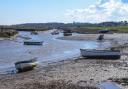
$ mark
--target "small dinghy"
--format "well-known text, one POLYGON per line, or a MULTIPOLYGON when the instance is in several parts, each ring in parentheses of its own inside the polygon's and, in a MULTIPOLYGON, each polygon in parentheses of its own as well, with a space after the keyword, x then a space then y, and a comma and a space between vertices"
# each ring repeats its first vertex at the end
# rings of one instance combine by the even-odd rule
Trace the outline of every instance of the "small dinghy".
POLYGON ((18 73, 21 72, 25 72, 31 70, 33 70, 37 65, 37 60, 35 59, 31 59, 33 60, 21 61, 15 63, 15 67, 18 71, 18 73))
POLYGON ((63 33, 63 36, 72 36, 72 33, 63 33))
POLYGON ((64 30, 63 32, 63 36, 72 36, 72 31, 70 30, 64 30))
POLYGON ((91 50, 90 48, 90 50, 86 49, 80 49, 81 53, 82 56, 86 58, 89 58, 98 59, 96 58, 101 59, 120 59, 121 55, 120 51, 118 50, 94 50, 96 49, 91 50))
POLYGON ((24 45, 42 45, 44 43, 41 41, 26 41, 25 40, 24 45))
POLYGON ((34 35, 38 35, 38 32, 36 31, 32 31, 31 34, 34 35))
POLYGON ((102 33, 105 34, 110 32, 110 30, 99 30, 98 33, 102 33))
POLYGON ((50 34, 54 35, 58 35, 59 33, 59 31, 54 31, 50 34))

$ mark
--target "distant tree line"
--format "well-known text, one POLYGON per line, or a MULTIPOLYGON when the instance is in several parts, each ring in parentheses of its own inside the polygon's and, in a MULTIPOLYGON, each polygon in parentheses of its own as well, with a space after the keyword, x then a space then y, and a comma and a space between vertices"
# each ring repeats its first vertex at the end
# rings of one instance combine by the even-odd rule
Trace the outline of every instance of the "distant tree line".
POLYGON ((16 25, 4 26, 0 26, 0 28, 9 28, 7 27, 12 28, 18 30, 29 30, 27 31, 32 30, 42 30, 57 29, 64 29, 71 28, 69 29, 73 28, 71 29, 76 28, 91 27, 105 27, 120 26, 128 26, 128 22, 126 21, 115 22, 111 21, 113 22, 109 22, 95 23, 81 23, 77 22, 69 23, 55 23, 57 22, 49 23, 32 23, 20 24, 16 25))

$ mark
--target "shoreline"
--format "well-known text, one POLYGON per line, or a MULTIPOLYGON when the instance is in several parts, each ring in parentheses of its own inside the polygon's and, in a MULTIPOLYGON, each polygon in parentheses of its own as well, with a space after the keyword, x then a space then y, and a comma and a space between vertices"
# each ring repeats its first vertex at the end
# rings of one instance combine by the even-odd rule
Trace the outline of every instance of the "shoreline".
MULTIPOLYGON (((39 66, 34 70, 18 74, 2 76, 0 78, 0 89, 18 89, 22 86, 18 86, 21 84, 28 84, 35 81, 41 82, 46 81, 46 82, 53 81, 58 81, 60 80, 69 81, 75 84, 82 81, 86 82, 88 84, 97 84, 103 81, 107 81, 110 78, 124 78, 128 77, 128 73, 127 68, 128 70, 127 66, 123 65, 126 63, 122 63, 125 61, 128 62, 128 61, 122 58, 121 60, 100 60, 92 59, 94 60, 89 59, 79 58, 77 59, 69 60, 56 62, 54 63, 50 63, 46 66, 45 67, 41 66, 39 66), (14 88, 17 87, 19 88, 14 88)), ((124 87, 124 85, 122 89, 127 89, 128 87, 128 86, 124 87)), ((26 89, 28 88, 24 88, 22 89, 26 89)))
MULTIPOLYGON (((29 85, 33 86, 33 83, 38 82, 46 82, 63 80, 65 81, 69 81, 75 84, 76 84, 82 81, 86 82, 88 84, 97 84, 103 81, 108 81, 108 79, 113 78, 127 78, 128 76, 128 57, 127 55, 123 55, 120 60, 116 60, 92 59, 77 58, 68 60, 63 60, 58 62, 48 63, 48 65, 47 66, 43 66, 43 64, 36 67, 35 70, 30 71, 22 73, 16 74, 14 74, 0 75, 0 89, 29 89, 29 85), (24 88, 20 88, 22 87, 23 84, 24 88)), ((127 41, 128 37, 125 33, 122 37, 122 34, 113 34, 115 35, 106 34, 105 37, 105 39, 115 39, 116 42, 117 40, 119 44, 123 44, 123 42, 124 40, 127 41), (124 39, 122 40, 120 39, 124 39)), ((95 37, 84 34, 82 37, 74 36, 76 37, 72 36, 66 37, 66 39, 71 39, 76 40, 83 39, 81 40, 91 39, 95 39, 95 37)), ((128 86, 124 86, 120 85, 122 88, 123 89, 128 89, 128 86)), ((126 51, 128 54, 127 50, 126 51)), ((123 50, 125 50, 124 48, 123 50)))

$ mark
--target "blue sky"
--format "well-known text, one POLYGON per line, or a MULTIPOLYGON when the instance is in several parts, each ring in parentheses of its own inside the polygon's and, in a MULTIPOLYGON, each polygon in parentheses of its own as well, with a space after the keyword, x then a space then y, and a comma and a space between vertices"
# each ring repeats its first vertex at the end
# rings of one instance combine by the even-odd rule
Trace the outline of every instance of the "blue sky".
POLYGON ((116 21, 127 20, 128 22, 128 0, 0 0, 0 12, 1 10, 0 17, 0 24, 2 25, 28 23, 36 23, 55 22, 66 22, 64 23, 76 21, 77 22, 89 22, 94 23, 108 21, 116 21))
POLYGON ((71 22, 66 17, 65 15, 67 10, 71 10, 79 8, 85 8, 89 6, 98 2, 98 0, 0 0, 0 12, 1 10, 0 17, 0 24, 11 24, 28 23, 33 23, 50 22, 71 22))

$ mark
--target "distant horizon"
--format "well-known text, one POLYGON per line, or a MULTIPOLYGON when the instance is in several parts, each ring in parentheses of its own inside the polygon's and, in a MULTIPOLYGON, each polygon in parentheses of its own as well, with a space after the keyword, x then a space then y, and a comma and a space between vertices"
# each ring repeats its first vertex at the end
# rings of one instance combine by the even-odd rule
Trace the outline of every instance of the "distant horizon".
POLYGON ((87 23, 93 23, 108 22, 115 21, 113 22, 124 21, 128 21, 128 0, 60 0, 62 1, 58 0, 3 0, 5 1, 0 1, 0 9, 2 13, 0 15, 0 24, 3 25, 11 25, 29 23, 50 23, 54 22, 61 23, 70 23, 74 22, 87 23))
MULTIPOLYGON (((61 23, 66 24, 79 23, 83 23, 96 24, 108 22, 118 22, 116 23, 121 22, 123 22, 121 21, 106 21, 102 22, 93 23, 89 22, 71 22, 67 23, 61 22, 47 22, 37 23, 39 22, 35 23, 30 22, 28 23, 23 23, 13 24, 7 25, 9 24, 0 24, 0 26, 8 26, 17 25, 30 24, 45 24, 50 23, 48 24, 53 23, 61 23)), ((126 20, 123 21, 124 23, 125 21, 126 20)), ((127 20, 127 22, 128 22, 128 21, 127 20)))

